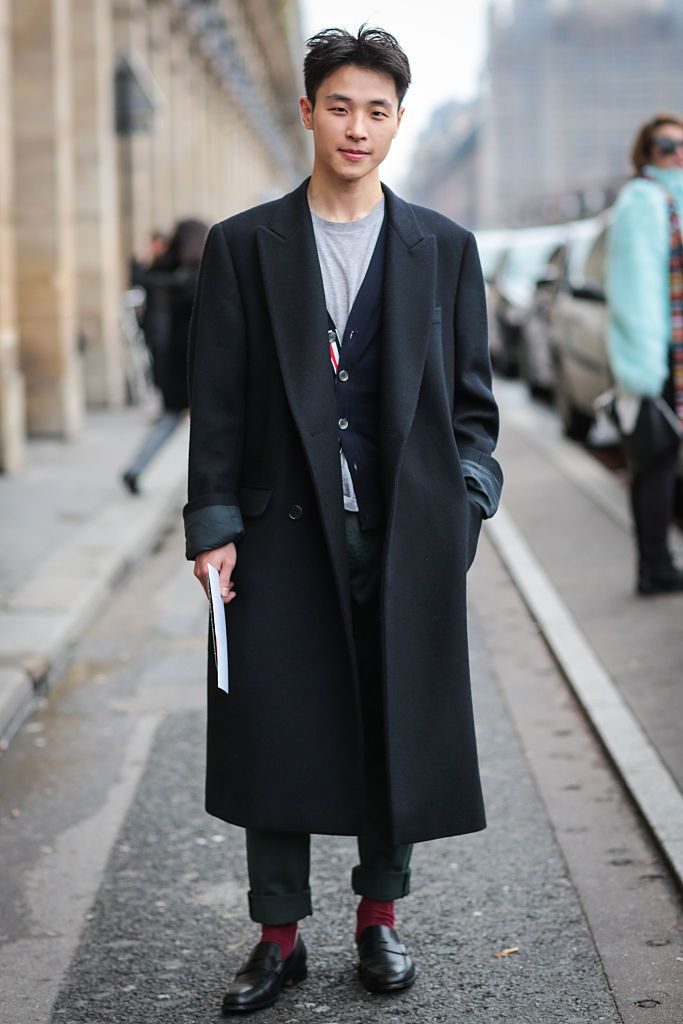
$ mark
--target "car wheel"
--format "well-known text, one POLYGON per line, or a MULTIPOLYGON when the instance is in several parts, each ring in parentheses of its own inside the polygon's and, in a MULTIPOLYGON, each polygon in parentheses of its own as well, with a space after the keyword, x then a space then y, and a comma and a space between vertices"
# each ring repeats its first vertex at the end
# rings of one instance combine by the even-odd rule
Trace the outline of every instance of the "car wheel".
POLYGON ((517 378, 519 371, 517 354, 519 337, 518 330, 499 318, 498 322, 501 347, 494 364, 495 369, 503 376, 509 379, 517 378))
POLYGON ((593 422, 593 417, 589 416, 575 406, 571 398, 561 360, 559 360, 557 367, 555 393, 555 405, 562 424, 564 434, 572 440, 585 441, 593 422))
POLYGON ((531 396, 544 402, 552 401, 553 389, 549 380, 549 372, 543 372, 543 359, 542 354, 539 361, 539 351, 547 348, 548 342, 539 333, 548 329, 535 320, 531 318, 520 332, 518 353, 519 375, 525 382, 531 396))
POLYGON ((545 402, 549 401, 552 397, 552 389, 546 383, 541 383, 536 373, 531 355, 529 349, 529 343, 523 331, 520 338, 518 362, 519 366, 519 377, 525 381, 528 390, 531 397, 545 402))
POLYGON ((525 332, 521 330, 519 339, 518 358, 518 370, 520 378, 524 381, 533 396, 534 387, 534 379, 528 347, 528 343, 525 332))

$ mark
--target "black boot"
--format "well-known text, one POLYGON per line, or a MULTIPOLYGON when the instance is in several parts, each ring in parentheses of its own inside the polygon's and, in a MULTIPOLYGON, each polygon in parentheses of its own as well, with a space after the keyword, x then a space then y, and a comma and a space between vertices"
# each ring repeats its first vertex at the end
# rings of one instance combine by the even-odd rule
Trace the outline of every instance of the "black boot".
POLYGON ((683 593, 683 572, 671 563, 659 565, 652 565, 641 562, 638 571, 637 592, 642 596, 650 596, 660 594, 683 593))

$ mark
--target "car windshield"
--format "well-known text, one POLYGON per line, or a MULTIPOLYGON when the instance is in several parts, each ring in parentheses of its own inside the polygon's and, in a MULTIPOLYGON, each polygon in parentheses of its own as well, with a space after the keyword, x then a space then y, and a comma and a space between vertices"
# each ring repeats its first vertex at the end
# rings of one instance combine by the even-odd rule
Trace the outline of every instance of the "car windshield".
POLYGON ((497 275, 496 286, 508 302, 523 309, 529 306, 538 280, 544 277, 549 258, 556 249, 559 240, 556 234, 547 234, 541 238, 520 238, 518 242, 509 249, 497 275))
POLYGON ((490 277, 494 272, 501 255, 501 247, 492 244, 480 243, 478 248, 479 250, 479 255, 483 273, 486 278, 490 277))
POLYGON ((567 247, 567 257, 566 272, 568 280, 574 285, 579 284, 584 280, 587 261, 598 236, 605 228, 607 221, 604 214, 600 217, 575 223, 567 247))
POLYGON ((504 273, 507 278, 532 283, 536 281, 543 273, 547 264, 550 255, 557 245, 557 240, 545 240, 540 242, 522 244, 512 248, 506 261, 504 273))
POLYGON ((486 279, 493 277, 500 263, 508 244, 503 233, 495 231, 484 231, 476 233, 476 240, 483 273, 486 279))

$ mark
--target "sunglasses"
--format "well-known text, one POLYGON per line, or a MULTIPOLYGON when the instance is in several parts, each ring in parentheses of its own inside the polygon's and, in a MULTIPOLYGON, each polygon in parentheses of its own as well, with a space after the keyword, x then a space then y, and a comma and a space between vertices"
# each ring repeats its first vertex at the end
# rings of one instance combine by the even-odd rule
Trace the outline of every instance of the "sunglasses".
POLYGON ((671 156, 678 150, 683 149, 683 141, 666 136, 659 136, 652 139, 653 144, 657 147, 661 155, 666 156, 671 156))

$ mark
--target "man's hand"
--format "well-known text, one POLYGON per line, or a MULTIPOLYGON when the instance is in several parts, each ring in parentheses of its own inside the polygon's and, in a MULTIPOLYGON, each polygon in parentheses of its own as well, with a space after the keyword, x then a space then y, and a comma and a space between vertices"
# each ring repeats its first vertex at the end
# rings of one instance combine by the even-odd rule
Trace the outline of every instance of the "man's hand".
POLYGON ((230 543, 220 548, 200 553, 195 560, 194 567, 194 574, 204 589, 205 593, 209 596, 208 572, 208 564, 212 565, 220 572, 220 592, 225 605, 234 599, 236 595, 232 579, 237 555, 235 543, 230 543))

